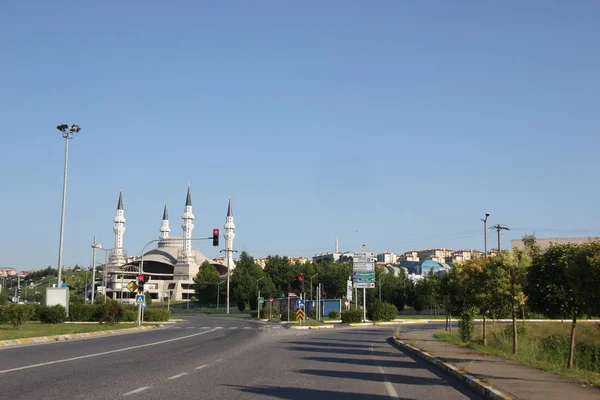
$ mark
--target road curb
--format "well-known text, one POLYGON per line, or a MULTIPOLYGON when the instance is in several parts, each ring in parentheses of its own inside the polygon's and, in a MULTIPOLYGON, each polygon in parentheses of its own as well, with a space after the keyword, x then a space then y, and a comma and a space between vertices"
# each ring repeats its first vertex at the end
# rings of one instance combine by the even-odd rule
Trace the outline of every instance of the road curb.
POLYGON ((311 326, 289 326, 290 329, 304 330, 321 329, 330 329, 335 328, 335 326, 331 324, 327 324, 329 325, 311 326))
POLYGON ((459 368, 452 364, 445 362, 440 359, 435 357, 428 353, 397 339, 391 337, 387 340, 390 344, 400 350, 409 352, 437 367, 454 376, 464 383, 470 388, 476 392, 490 399, 499 400, 513 400, 516 398, 492 386, 487 384, 467 373, 461 372, 459 368))
MULTIPOLYGON (((106 336, 139 332, 157 328, 156 326, 143 326, 141 327, 120 329, 116 330, 100 331, 83 333, 47 336, 39 337, 33 337, 16 339, 6 340, 0 340, 0 348, 39 343, 45 343, 59 341, 63 341, 100 336, 106 336)), ((159 325, 158 327, 163 327, 163 325, 159 325)))

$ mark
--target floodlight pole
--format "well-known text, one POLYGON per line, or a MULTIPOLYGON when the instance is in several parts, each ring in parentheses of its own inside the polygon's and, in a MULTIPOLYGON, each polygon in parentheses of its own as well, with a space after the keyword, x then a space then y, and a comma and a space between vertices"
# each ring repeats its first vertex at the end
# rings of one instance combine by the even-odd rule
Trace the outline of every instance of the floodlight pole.
POLYGON ((68 154, 69 140, 73 138, 75 133, 80 132, 80 127, 77 125, 72 125, 70 128, 67 124, 57 125, 57 129, 62 132, 63 137, 65 140, 65 160, 64 167, 63 186, 62 201, 61 216, 58 261, 58 279, 57 283, 58 287, 62 287, 62 258, 63 250, 64 228, 64 224, 66 204, 67 183, 68 165, 68 154))

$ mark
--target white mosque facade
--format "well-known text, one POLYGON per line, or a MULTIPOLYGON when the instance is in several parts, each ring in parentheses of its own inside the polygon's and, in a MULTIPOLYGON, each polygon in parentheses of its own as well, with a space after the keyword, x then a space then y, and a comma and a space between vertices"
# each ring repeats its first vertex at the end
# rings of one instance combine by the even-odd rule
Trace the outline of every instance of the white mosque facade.
MULTIPOLYGON (((145 252, 141 257, 125 258, 123 250, 123 240, 125 220, 122 193, 120 193, 116 216, 114 220, 115 246, 111 253, 110 260, 104 269, 104 279, 106 283, 99 288, 99 292, 104 292, 110 298, 127 303, 133 303, 136 293, 129 290, 126 286, 140 274, 145 277, 144 292, 149 293, 153 300, 189 301, 195 294, 195 284, 193 279, 197 274, 201 264, 207 261, 215 266, 220 276, 227 276, 227 266, 234 270, 235 264, 232 257, 220 263, 210 259, 193 248, 194 239, 192 235, 194 227, 193 221, 195 217, 193 213, 191 191, 188 187, 184 212, 182 216, 182 237, 170 236, 169 216, 166 203, 164 208, 159 238, 149 245, 157 244, 155 248, 145 252)), ((235 226, 233 222, 233 214, 230 199, 227 212, 224 234, 226 255, 232 255, 235 226)))

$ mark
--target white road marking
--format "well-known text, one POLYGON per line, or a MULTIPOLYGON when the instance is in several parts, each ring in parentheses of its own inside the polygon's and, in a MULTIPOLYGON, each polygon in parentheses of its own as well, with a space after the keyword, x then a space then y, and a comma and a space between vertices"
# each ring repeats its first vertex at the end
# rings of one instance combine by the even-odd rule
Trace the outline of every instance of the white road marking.
POLYGON ((251 327, 244 327, 243 329, 247 330, 252 329, 251 327))
POLYGON ((234 326, 233 327, 229 327, 230 330, 234 330, 239 328, 234 326))
POLYGON ((182 373, 172 376, 166 379, 171 380, 176 379, 188 374, 189 373, 185 372, 183 373, 182 373))
POLYGON ((204 368, 208 366, 208 364, 204 364, 206 365, 202 365, 195 368, 197 370, 203 369, 204 368))
POLYGON ((214 361, 216 362, 214 363, 219 362, 223 360, 223 358, 220 358, 214 361))
POLYGON ((123 394, 123 396, 127 396, 141 392, 151 388, 150 386, 144 386, 146 387, 141 387, 137 389, 131 391, 123 394))
MULTIPOLYGON (((382 375, 386 389, 390 398, 395 400, 399 399, 399 397, 396 391, 393 386, 388 379, 381 365, 378 365, 378 369, 379 371, 382 375)), ((375 345, 371 344, 371 350, 374 354, 374 346, 375 345)))
POLYGON ((208 333, 213 332, 219 328, 214 328, 214 329, 180 337, 161 341, 155 342, 119 349, 98 353, 58 360, 42 363, 9 369, 0 371, 0 374, 17 371, 35 368, 50 365, 68 362, 83 359, 95 357, 127 351, 172 342, 190 338, 208 333))

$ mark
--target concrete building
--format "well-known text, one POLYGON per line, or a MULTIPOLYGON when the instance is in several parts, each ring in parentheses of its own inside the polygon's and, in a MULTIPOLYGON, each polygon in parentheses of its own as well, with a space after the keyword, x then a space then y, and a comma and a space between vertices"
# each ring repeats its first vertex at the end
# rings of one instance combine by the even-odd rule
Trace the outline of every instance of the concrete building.
POLYGON ((312 258, 313 262, 319 263, 323 262, 327 262, 334 263, 339 262, 343 254, 338 252, 334 253, 335 252, 325 252, 327 253, 323 253, 317 254, 312 258))
MULTIPOLYGON (((591 242, 591 241, 600 239, 600 238, 596 237, 589 237, 585 238, 542 238, 540 239, 536 238, 536 242, 541 250, 546 250, 552 244, 560 245, 561 244, 581 244, 591 242)), ((522 250, 524 247, 522 240, 511 240, 511 248, 517 248, 522 250)))
POLYGON ((17 270, 11 267, 0 267, 0 277, 17 276, 17 270))
POLYGON ((450 264, 454 262, 458 262, 465 261, 477 258, 483 256, 483 252, 476 250, 465 249, 461 249, 453 252, 451 256, 446 259, 446 264, 450 264))
POLYGON ((398 256, 396 262, 401 263, 399 262, 405 261, 416 262, 420 261, 420 260, 418 252, 419 251, 413 250, 404 253, 398 256))
POLYGON ((395 264, 397 258, 395 254, 390 252, 383 252, 385 253, 381 253, 377 254, 377 260, 378 262, 387 263, 391 263, 395 264))
POLYGON ((420 260, 431 260, 435 261, 439 263, 445 263, 447 258, 452 256, 453 250, 448 249, 444 248, 433 248, 429 249, 426 249, 418 251, 418 256, 420 260))

